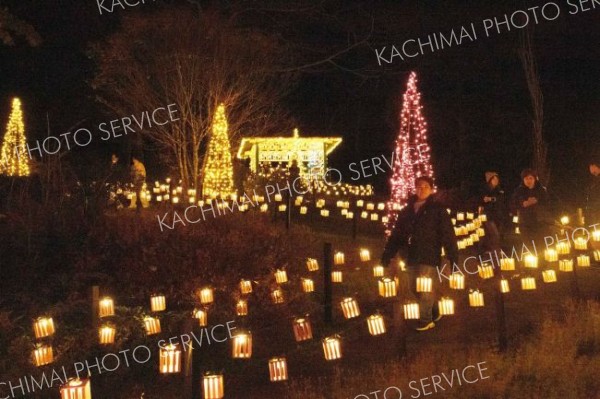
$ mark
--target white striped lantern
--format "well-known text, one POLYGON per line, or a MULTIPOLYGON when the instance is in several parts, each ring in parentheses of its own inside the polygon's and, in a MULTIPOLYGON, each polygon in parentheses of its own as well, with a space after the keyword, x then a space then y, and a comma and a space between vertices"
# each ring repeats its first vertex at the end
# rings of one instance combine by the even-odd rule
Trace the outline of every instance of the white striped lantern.
POLYGON ((330 213, 331 212, 327 209, 321 209, 320 214, 323 217, 329 217, 330 213))
POLYGON ((331 274, 331 281, 334 283, 342 283, 343 281, 343 275, 342 271, 332 271, 331 274))
POLYGON ((288 378, 287 361, 285 357, 275 357, 270 359, 268 363, 269 367, 270 381, 275 382, 286 381, 288 378))
POLYGON ((35 336, 38 339, 47 337, 52 335, 55 333, 55 329, 53 319, 50 317, 40 317, 35 320, 33 325, 35 336))
POLYGON ((144 322, 145 328, 147 335, 153 335, 158 334, 161 332, 161 328, 160 321, 158 318, 149 317, 145 317, 144 322))
POLYGON ((430 277, 422 276, 418 276, 416 280, 416 292, 421 293, 428 293, 432 291, 432 280, 430 277))
POLYGON ((481 265, 478 265, 478 273, 480 278, 485 279, 489 279, 493 277, 494 275, 494 269, 493 265, 488 263, 485 263, 481 265))
POLYGON ((44 345, 39 345, 34 349, 33 354, 33 361, 36 367, 40 367, 51 363, 54 361, 54 357, 53 350, 52 346, 44 345))
POLYGON ((301 282, 302 286, 302 289, 304 293, 309 293, 314 292, 315 289, 313 280, 308 278, 302 278, 301 282))
POLYGON ((581 255, 577 257, 577 266, 582 267, 590 267, 591 263, 590 262, 590 257, 587 255, 581 255))
POLYGON ((213 289, 209 287, 205 287, 200 290, 200 302, 205 305, 210 304, 214 302, 214 291, 213 289))
POLYGON ((485 306, 483 293, 478 290, 471 290, 469 294, 469 303, 471 307, 481 307, 485 306))
POLYGON ((559 271, 564 272, 573 272, 574 267, 574 263, 572 259, 566 259, 562 260, 559 260, 559 271))
POLYGON ((553 283, 557 281, 557 278, 556 273, 554 270, 550 269, 546 270, 545 269, 542 273, 543 281, 546 283, 553 283))
POLYGON ((360 250, 360 254, 359 252, 360 259, 362 262, 366 262, 370 261, 370 251, 367 249, 363 249, 365 248, 361 249, 360 250))
POLYGON ((248 294, 252 293, 253 289, 251 280, 244 280, 243 278, 240 282, 240 289, 241 293, 245 295, 248 294))
POLYGON ((487 215, 485 214, 480 214, 479 217, 480 221, 483 222, 487 222, 487 215))
POLYGON ((396 281, 386 277, 379 279, 378 285, 379 295, 382 297, 388 298, 397 296, 397 286, 396 281))
POLYGON ((585 238, 581 237, 577 237, 574 241, 574 246, 575 250, 578 250, 583 251, 588 249, 587 241, 585 238))
POLYGON ((600 242, 600 230, 596 230, 592 232, 592 240, 595 242, 600 242))
POLYGON ((276 194, 274 198, 276 202, 281 202, 283 200, 283 196, 282 195, 278 193, 279 194, 276 194))
POLYGON ((248 314, 248 304, 246 300, 242 299, 240 299, 236 304, 236 312, 237 316, 247 316, 248 314))
POLYGON ((465 219, 465 214, 463 212, 459 212, 458 214, 457 212, 457 217, 455 218, 459 221, 464 221, 465 219))
POLYGON ((224 379, 222 374, 208 374, 203 376, 203 385, 204 399, 224 399, 224 379))
POLYGON ((318 261, 316 259, 312 258, 308 258, 306 262, 306 264, 308 271, 312 272, 314 271, 318 271, 319 269, 318 261))
POLYGON ((441 298, 438 302, 438 308, 440 315, 454 315, 455 313, 455 307, 454 300, 453 299, 444 297, 445 298, 441 298))
POLYGON ((272 291, 271 292, 271 298, 273 303, 276 304, 280 304, 284 303, 284 298, 283 291, 279 288, 277 288, 272 291))
POLYGON ((358 317, 360 315, 360 311, 358 303, 353 297, 348 297, 343 299, 340 303, 344 317, 347 319, 358 317))
POLYGON ((510 292, 510 288, 509 283, 507 279, 501 279, 500 284, 500 289, 501 293, 508 293, 510 292))
POLYGON ((503 271, 515 271, 516 269, 515 263, 515 259, 513 258, 501 258, 500 261, 500 269, 503 271))
POLYGON ((568 242, 563 242, 558 242, 556 245, 556 250, 559 255, 568 255, 570 252, 570 246, 568 242))
POLYGON ((113 326, 109 325, 105 325, 99 328, 99 343, 103 345, 107 345, 112 344, 114 343, 116 334, 116 330, 113 326))
POLYGON ((538 268, 538 260, 537 256, 531 254, 527 254, 524 258, 524 266, 527 268, 538 268))
POLYGON ((324 353, 325 359, 329 361, 340 359, 342 357, 341 344, 340 338, 338 336, 326 337, 322 342, 324 353))
POLYGON ((61 386, 60 391, 61 395, 61 399, 92 399, 91 390, 91 384, 90 379, 80 379, 76 378, 68 381, 65 385, 61 386))
POLYGON ((280 204, 278 207, 279 212, 285 212, 287 208, 287 205, 285 204, 280 204))
POLYGON ((108 297, 103 297, 99 302, 99 317, 101 318, 105 317, 114 316, 115 313, 114 308, 114 302, 112 298, 108 297))
POLYGON ((544 253, 545 260, 548 262, 557 262, 558 260, 558 253, 555 249, 551 248, 547 249, 546 249, 544 253))
POLYGON ((373 221, 378 221, 379 219, 379 215, 376 213, 372 213, 370 217, 370 220, 373 221))
POLYGON ((448 282, 449 280, 449 286, 451 289, 460 290, 465 289, 465 278, 463 274, 461 273, 452 273, 449 277, 448 282))
POLYGON ((521 286, 522 290, 535 290, 536 288, 536 282, 534 277, 523 277, 521 280, 521 286))
POLYGON ((369 333, 374 336, 380 335, 386 333, 385 321, 381 314, 375 314, 367 317, 367 322, 369 333))
POLYGON ((416 320, 420 318, 420 310, 419 305, 417 302, 411 301, 413 302, 408 302, 403 305, 404 318, 407 320, 416 320))
POLYGON ((240 331, 232 337, 232 357, 236 359, 249 359, 252 355, 252 336, 250 332, 244 332, 240 331))
POLYGON ((369 210, 374 210, 375 208, 375 204, 373 203, 367 203, 366 209, 369 210))
POLYGON ((300 214, 305 215, 306 215, 308 210, 307 206, 301 206, 300 209, 300 214))
POLYGON ((161 374, 173 374, 181 372, 181 351, 178 347, 177 343, 173 344, 170 344, 160 348, 159 365, 159 370, 161 374))
POLYGON ((335 253, 334 258, 334 264, 337 265, 343 265, 345 262, 345 257, 343 252, 339 252, 339 251, 335 253))
POLYGON ((596 262, 600 262, 600 250, 594 250, 593 254, 594 256, 594 258, 596 262))
POLYGON ((380 265, 377 265, 373 267, 373 273, 374 277, 383 277, 384 275, 384 267, 380 265))
POLYGON ((166 308, 166 301, 165 296, 161 295, 152 295, 150 299, 151 310, 154 312, 160 312, 165 310, 166 308))
POLYGON ((288 282, 288 278, 287 273, 286 271, 282 269, 278 269, 275 273, 275 279, 278 284, 283 284, 288 282))
POLYGON ((312 328, 310 320, 306 317, 307 318, 296 318, 293 323, 293 330, 296 341, 299 342, 312 339, 313 337, 312 328))
POLYGON ((200 327, 204 327, 208 325, 208 313, 206 309, 195 309, 193 313, 193 318, 197 319, 200 327))

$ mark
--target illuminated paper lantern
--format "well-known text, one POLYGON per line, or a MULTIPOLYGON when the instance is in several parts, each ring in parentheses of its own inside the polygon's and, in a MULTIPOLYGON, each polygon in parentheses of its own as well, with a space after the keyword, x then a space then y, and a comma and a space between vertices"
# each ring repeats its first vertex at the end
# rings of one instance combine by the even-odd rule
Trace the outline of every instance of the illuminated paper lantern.
POLYGON ((264 213, 268 211, 268 204, 265 203, 260 206, 260 210, 263 214, 264 213))
POLYGON ((152 335, 157 334, 161 332, 160 320, 157 318, 149 317, 145 317, 144 322, 145 327, 147 335, 152 335))
POLYGON ((471 307, 483 307, 484 305, 484 298, 483 293, 478 290, 472 290, 469 294, 469 303, 471 307))
POLYGON ((287 283, 288 281, 287 272, 284 270, 277 270, 275 273, 275 278, 277 283, 280 284, 287 283))
POLYGON ((406 263, 404 261, 400 259, 398 263, 399 268, 400 266, 401 271, 406 271, 406 263))
POLYGON ((374 336, 380 335, 386 332, 385 322, 383 316, 379 314, 375 314, 367 317, 367 322, 369 333, 374 336))
POLYGON ((151 297, 151 309, 153 312, 157 312, 164 311, 166 308, 166 300, 164 296, 162 295, 155 295, 151 297))
POLYGON ((501 279, 500 284, 500 289, 501 293, 506 293, 510 292, 510 288, 509 283, 507 279, 501 279))
POLYGON ((100 318, 105 317, 114 316, 115 313, 114 308, 114 303, 113 299, 109 297, 105 297, 99 301, 99 316, 100 318))
POLYGON ((296 341, 299 342, 312 339, 313 337, 311 322, 308 318, 296 318, 293 323, 293 330, 296 341))
POLYGON ((582 267, 590 267, 590 257, 587 255, 581 255, 577 257, 577 266, 582 267))
POLYGON ((36 338, 38 339, 50 336, 55 333, 55 329, 52 317, 40 317, 36 320, 35 320, 33 325, 36 338))
POLYGON ((346 218, 348 219, 352 219, 354 218, 354 214, 353 212, 349 212, 346 214, 346 218))
POLYGON ((463 212, 459 212, 458 214, 457 212, 457 218, 455 218, 459 221, 464 221, 465 219, 465 214, 463 212))
POLYGON ((375 207, 374 203, 367 203, 366 208, 368 210, 374 210, 375 208, 375 207))
POLYGON ((473 220, 474 218, 474 214, 470 212, 467 212, 466 216, 468 220, 473 220))
POLYGON ((361 249, 360 252, 360 259, 362 262, 366 262, 370 261, 370 251, 367 249, 361 249))
POLYGON ((334 258, 334 264, 337 265, 343 265, 345 262, 345 257, 343 252, 339 252, 339 251, 335 253, 334 258))
POLYGON ((301 205, 303 201, 303 197, 302 196, 298 196, 297 198, 296 196, 295 202, 295 206, 299 206, 301 205))
POLYGON ((554 270, 548 269, 550 270, 545 270, 542 272, 543 280, 546 283, 552 283, 557 281, 556 273, 554 270))
POLYGON ((307 214, 308 208, 305 206, 301 206, 300 209, 300 214, 305 215, 307 214))
POLYGON ((522 290, 535 290, 536 288, 536 283, 535 278, 531 277, 525 277, 521 279, 521 286, 522 290))
POLYGON ((513 220, 512 218, 513 223, 515 223, 515 224, 519 223, 519 219, 518 216, 513 216, 513 220))
POLYGON ((546 250, 544 255, 547 262, 557 262, 558 260, 558 253, 555 249, 551 248, 550 248, 546 250))
POLYGON ((208 322, 208 312, 204 309, 196 309, 195 311, 194 309, 193 317, 198 320, 199 326, 202 327, 207 326, 208 322))
POLYGON ((276 304, 280 304, 284 303, 284 297, 283 292, 281 289, 277 288, 278 289, 274 289, 271 293, 271 298, 273 303, 276 304))
POLYGON ((33 352, 33 359, 35 366, 40 367, 52 363, 54 360, 53 350, 52 346, 43 345, 39 345, 33 352))
POLYGON ((432 279, 428 277, 422 276, 416 278, 416 291, 419 293, 428 293, 432 291, 432 279))
POLYGON ((333 271, 331 274, 331 279, 333 283, 342 283, 343 281, 343 275, 341 271, 333 271))
POLYGON ((457 240, 458 249, 461 250, 466 249, 467 245, 467 242, 464 240, 459 240, 458 242, 457 240))
POLYGON ((241 280, 240 283, 240 290, 242 294, 248 294, 252 293, 253 290, 252 283, 250 280, 241 280))
POLYGON ((384 224, 388 223, 389 219, 388 216, 383 216, 381 220, 384 224))
POLYGON ((570 220, 568 216, 565 215, 560 218, 560 221, 562 225, 568 225, 570 220))
POLYGON ((249 359, 252 355, 252 336, 250 332, 239 332, 233 336, 232 341, 232 357, 239 359, 249 359))
POLYGON ((90 379, 72 379, 60 388, 61 398, 64 399, 92 399, 91 392, 91 386, 90 379))
POLYGON ((416 320, 420 318, 420 313, 419 304, 416 302, 408 302, 403 305, 404 318, 407 320, 416 320))
POLYGON ((319 267, 318 262, 316 259, 312 258, 308 258, 306 262, 307 269, 311 272, 319 270, 319 267))
POLYGON ((236 314, 239 316, 247 316, 248 314, 248 305, 246 300, 240 299, 236 304, 236 314))
POLYGON ((484 237, 485 235, 485 230, 482 228, 477 228, 476 231, 476 235, 477 233, 478 237, 484 237))
POLYGON ((572 259, 566 259, 564 260, 560 260, 559 263, 559 270, 562 272, 573 272, 574 267, 574 263, 572 259))
POLYGON ((515 259, 511 258, 501 258, 500 261, 500 267, 502 271, 512 271, 516 270, 515 261, 515 259))
POLYGON ((527 268, 538 268, 538 258, 535 256, 531 254, 527 254, 524 258, 524 266, 527 268))
POLYGON ((485 214, 480 214, 479 217, 481 222, 487 222, 487 215, 485 214))
POLYGON ((397 296, 397 286, 395 281, 389 278, 385 277, 379 280, 378 285, 379 295, 386 298, 393 297, 397 296))
POLYGON ((479 235, 475 233, 474 233, 470 235, 470 239, 471 239, 473 243, 478 242, 479 242, 479 235))
POLYGON ((559 255, 568 255, 570 252, 570 247, 569 243, 565 242, 558 242, 556 246, 556 250, 559 255))
POLYGON ((348 210, 344 208, 344 209, 341 210, 340 213, 342 216, 346 216, 348 212, 348 210))
POLYGON ((367 211, 363 211, 362 213, 361 211, 361 218, 366 219, 368 218, 369 214, 367 211))
POLYGON ((315 288, 314 286, 314 282, 312 279, 304 278, 301 281, 302 289, 304 293, 309 293, 314 292, 315 288))
POLYGON ((592 232, 592 240, 595 242, 600 242, 600 230, 596 230, 592 232))
POLYGON ((449 280, 449 288, 457 290, 461 290, 465 288, 465 278, 463 274, 459 273, 452 273, 449 277, 448 282, 449 280))
POLYGON ((161 374, 170 374, 179 373, 181 370, 181 351, 178 347, 178 344, 170 344, 160 348, 159 365, 159 370, 161 374))
POLYGON ((279 194, 276 194, 274 198, 276 202, 281 202, 283 198, 281 194, 277 193, 279 194))
POLYGON ((379 219, 379 215, 376 213, 372 213, 370 218, 372 222, 373 221, 378 221, 379 219))
POLYGON ((594 258, 596 262, 600 262, 600 250, 594 250, 593 254, 594 256, 594 258))
POLYGON ((357 317, 360 315, 360 310, 358 304, 358 303, 354 298, 348 297, 343 299, 340 303, 344 317, 347 319, 349 319, 357 317))
POLYGON ((282 204, 278 206, 278 211, 281 212, 285 212, 287 208, 287 205, 286 204, 282 204))
POLYGON ((200 302, 203 304, 210 304, 214 302, 214 291, 211 287, 206 287, 200 290, 200 302))
POLYGON ((364 200, 357 200, 356 205, 358 207, 363 207, 364 205, 364 200))
POLYGON ((377 208, 377 209, 381 211, 385 209, 385 203, 378 203, 377 208))
POLYGON ((326 209, 322 209, 320 212, 320 215, 323 217, 329 217, 330 211, 326 209))
POLYGON ((380 265, 378 265, 373 267, 373 273, 374 277, 383 277, 384 273, 384 267, 380 265))
POLYGON ((515 229, 515 234, 519 235, 521 234, 520 229, 521 228, 517 227, 515 229))
POLYGON ((268 365, 269 365, 270 381, 273 382, 285 381, 288 379, 287 362, 285 357, 276 357, 270 359, 268 365))
POLYGON ((342 356, 341 347, 341 343, 339 337, 335 336, 331 337, 328 337, 324 339, 322 343, 324 352, 325 359, 329 361, 340 359, 342 356))
POLYGON ((203 383, 204 399, 224 399, 224 382, 223 375, 213 374, 203 375, 203 383))
POLYGON ((587 244, 587 240, 581 237, 577 237, 574 241, 574 246, 575 250, 587 250, 588 246, 587 244))
POLYGON ((107 325, 106 325, 99 328, 99 340, 100 344, 106 345, 109 344, 113 344, 115 340, 116 333, 116 329, 114 327, 107 325))
POLYGON ((493 277, 494 275, 494 270, 493 265, 488 263, 484 263, 483 265, 478 265, 478 273, 480 278, 484 279, 488 279, 493 277))
POLYGON ((440 315, 454 315, 455 313, 454 300, 450 298, 441 298, 438 302, 438 307, 440 315))

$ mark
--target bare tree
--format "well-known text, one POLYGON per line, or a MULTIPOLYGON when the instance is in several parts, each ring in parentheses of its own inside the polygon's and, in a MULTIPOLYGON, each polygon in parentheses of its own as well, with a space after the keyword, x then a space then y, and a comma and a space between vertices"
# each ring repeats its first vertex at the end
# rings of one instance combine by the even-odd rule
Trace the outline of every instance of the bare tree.
POLYGON ((16 17, 5 8, 0 8, 0 41, 5 45, 11 46, 15 45, 15 36, 22 36, 30 46, 38 46, 41 42, 41 38, 33 27, 29 24, 16 17))
POLYGON ((530 29, 525 29, 522 36, 521 45, 519 49, 519 55, 524 70, 532 105, 532 125, 533 165, 536 169, 543 184, 548 184, 550 177, 550 170, 547 159, 547 153, 548 147, 543 135, 543 110, 544 106, 543 101, 543 95, 540 83, 538 69, 533 48, 533 43, 532 34, 530 29))

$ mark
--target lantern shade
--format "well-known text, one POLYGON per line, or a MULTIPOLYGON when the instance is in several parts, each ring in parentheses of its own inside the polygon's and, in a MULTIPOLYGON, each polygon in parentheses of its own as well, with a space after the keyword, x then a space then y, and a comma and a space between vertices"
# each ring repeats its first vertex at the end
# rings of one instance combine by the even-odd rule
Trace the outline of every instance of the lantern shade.
POLYGON ((367 249, 361 249, 359 255, 360 255, 360 259, 362 262, 366 262, 370 261, 370 251, 367 249))
POLYGON ((287 362, 286 357, 277 357, 269 359, 269 365, 270 381, 273 382, 285 381, 288 379, 287 362))
POLYGON ((524 256, 524 266, 527 268, 538 268, 538 260, 537 256, 530 254, 524 256))
POLYGON ((586 238, 581 237, 577 237, 574 241, 574 246, 575 250, 579 250, 582 251, 587 250, 588 247, 586 238))
POLYGON ((157 318, 150 317, 146 317, 144 320, 145 327, 147 335, 152 335, 157 334, 161 332, 160 320, 157 318))
POLYGON ((204 399, 220 399, 224 398, 224 380, 223 375, 210 374, 203 377, 203 383, 204 399))
POLYGON ((314 286, 314 282, 312 279, 304 278, 301 280, 302 288, 303 292, 308 293, 314 292, 315 288, 314 286))
POLYGON ((199 326, 202 327, 207 326, 208 322, 208 314, 207 310, 203 309, 195 309, 193 314, 193 318, 197 319, 199 323, 199 326))
POLYGON ((559 260, 559 270, 562 272, 573 272, 574 267, 574 263, 572 259, 566 259, 562 260, 559 260))
POLYGON ((556 273, 554 270, 550 269, 546 270, 545 269, 542 273, 543 281, 546 283, 552 283, 557 281, 556 273))
POLYGON ((590 257, 587 255, 581 255, 577 257, 577 266, 582 267, 590 267, 590 257))
POLYGON ((378 314, 374 314, 367 318, 367 322, 369 333, 374 336, 380 335, 386 333, 386 328, 384 319, 382 315, 378 314))
POLYGON ((416 302, 411 302, 403 304, 404 318, 407 320, 416 320, 420 318, 420 311, 419 304, 416 302))
POLYGON ((332 271, 331 274, 331 281, 334 283, 342 283, 343 281, 343 275, 342 271, 332 271))
POLYGON ((547 249, 546 248, 544 255, 546 261, 549 262, 557 262, 558 260, 558 253, 555 249, 551 248, 547 249))
POLYGON ((339 251, 335 253, 334 258, 334 264, 337 265, 343 265, 345 262, 345 257, 343 252, 339 252, 339 251))
POLYGON ((521 286, 522 290, 535 290, 536 288, 536 283, 535 278, 531 277, 525 277, 521 279, 521 286))
POLYGON ((248 314, 248 305, 246 300, 240 299, 236 304, 236 314, 239 316, 247 316, 248 314))
POLYGON ((596 262, 600 262, 600 250, 594 250, 593 255, 594 255, 594 259, 596 262))
POLYGON ((339 337, 335 336, 333 337, 329 337, 324 339, 322 344, 323 344, 324 355, 326 360, 330 361, 339 359, 342 357, 341 344, 339 337))
POLYGON ((154 312, 160 312, 165 310, 166 308, 166 300, 164 296, 162 295, 155 295, 151 297, 151 310, 154 312))
POLYGON ((501 293, 506 293, 510 292, 510 288, 509 283, 507 279, 501 279, 500 284, 500 289, 501 293))
POLYGON ((210 304, 214 302, 214 291, 211 287, 206 287, 200 290, 200 300, 202 304, 210 304))
POLYGON ((249 359, 252 355, 252 336, 250 332, 238 332, 232 339, 232 357, 238 359, 249 359))
POLYGON ((482 293, 478 290, 474 290, 469 293, 469 302, 471 307, 483 307, 484 305, 484 300, 483 293, 482 293))
POLYGON ((384 275, 384 267, 380 265, 377 265, 373 267, 373 273, 374 277, 383 277, 384 275))
POLYGON ((600 242, 600 230, 596 230, 592 232, 592 240, 595 242, 600 242))
POLYGON ((277 283, 279 284, 283 284, 288 282, 288 278, 287 273, 285 270, 277 270, 275 273, 275 278, 277 283))
POLYGON ((312 258, 308 258, 306 262, 306 265, 309 272, 320 270, 319 269, 318 261, 316 259, 312 258))
POLYGON ((110 325, 106 325, 99 328, 99 341, 101 345, 113 344, 115 340, 116 333, 116 329, 110 325))
POLYGON ((452 273, 449 278, 449 286, 451 289, 460 290, 465 289, 465 278, 463 274, 459 273, 452 273))
POLYGON ((502 271, 512 271, 516 270, 515 263, 515 259, 511 258, 503 258, 501 259, 500 260, 500 267, 502 271))
POLYGON ((284 303, 284 297, 283 292, 281 289, 277 288, 278 289, 274 289, 271 293, 271 298, 273 303, 276 304, 280 304, 284 303))
POLYGON ((432 279, 428 277, 422 276, 416 278, 416 291, 420 293, 428 293, 432 291, 432 279))
POLYGON ((170 344, 160 348, 159 369, 161 374, 170 374, 179 373, 181 370, 181 351, 178 347, 178 344, 170 344))
POLYGON ((34 329, 35 337, 38 339, 50 336, 55 333, 55 328, 53 320, 51 317, 39 317, 34 323, 34 329))
POLYGON ((54 360, 53 350, 52 346, 40 345, 33 352, 33 359, 35 366, 40 367, 52 363, 54 360))
POLYGON ((92 399, 91 392, 91 384, 89 379, 74 379, 69 381, 64 385, 60 389, 62 399, 92 399))
POLYGON ((558 242, 556 246, 556 250, 559 255, 568 255, 570 252, 570 246, 568 242, 558 242))
POLYGON ((394 297, 397 295, 397 286, 395 281, 389 278, 385 277, 381 279, 380 279, 378 283, 379 293, 380 296, 385 298, 394 297))
POLYGON ((240 290, 242 294, 248 294, 252 293, 253 290, 252 283, 250 280, 241 280, 240 283, 240 290))
POLYGON ((360 315, 360 310, 357 302, 355 298, 347 297, 342 300, 340 304, 342 309, 343 314, 346 319, 349 319, 357 317, 360 315))
POLYGON ((478 266, 478 273, 480 278, 485 279, 489 279, 493 277, 494 275, 493 265, 491 264, 484 263, 484 264, 478 266))
POLYGON ((438 302, 438 307, 440 315, 454 315, 455 311, 454 300, 450 298, 441 298, 438 302))
POLYGON ((115 313, 114 308, 114 303, 113 299, 109 297, 105 297, 99 301, 99 316, 100 318, 105 317, 114 316, 115 313))
POLYGON ((311 322, 308 318, 296 318, 293 323, 293 330, 296 341, 299 342, 312 339, 313 337, 311 322))

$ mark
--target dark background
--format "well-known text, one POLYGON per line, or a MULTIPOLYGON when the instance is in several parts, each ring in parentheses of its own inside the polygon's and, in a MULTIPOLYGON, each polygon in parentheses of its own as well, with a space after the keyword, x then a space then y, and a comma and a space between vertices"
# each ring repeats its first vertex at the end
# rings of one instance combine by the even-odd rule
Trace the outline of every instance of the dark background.
MULTIPOLYGON (((358 37, 368 37, 367 43, 335 58, 335 65, 324 64, 318 68, 304 70, 299 85, 286 104, 296 118, 302 135, 342 136, 345 142, 331 155, 330 165, 346 172, 346 180, 351 181, 348 164, 384 154, 389 157, 397 134, 397 118, 409 71, 417 70, 437 178, 441 187, 475 186, 482 182, 485 170, 494 169, 504 177, 505 185, 511 188, 518 183, 518 171, 531 164, 531 106, 524 74, 517 52, 520 31, 514 30, 485 37, 481 20, 546 3, 529 1, 478 2, 456 1, 434 2, 364 0, 311 2, 328 11, 327 18, 298 16, 297 25, 269 27, 308 48, 323 46, 344 46, 350 30, 358 37), (434 32, 448 33, 472 22, 477 25, 478 41, 466 41, 460 46, 422 55, 405 61, 395 58, 393 64, 378 66, 374 50, 387 45, 384 57, 389 58, 390 45, 400 46, 407 39, 423 38, 434 32)), ((112 115, 95 101, 93 92, 87 83, 94 75, 94 64, 86 54, 89 43, 100 40, 116 29, 122 14, 154 12, 176 5, 195 7, 190 1, 156 1, 123 10, 117 7, 112 14, 99 15, 96 0, 54 0, 50 1, 17 0, 0 2, 15 15, 33 25, 43 39, 41 46, 32 48, 20 41, 14 47, 0 46, 0 124, 5 125, 9 113, 11 96, 20 96, 24 103, 28 141, 46 137, 48 124, 52 135, 62 134, 75 125, 91 128, 122 115, 112 115)), ((564 201, 579 201, 587 178, 587 159, 599 151, 600 105, 599 31, 600 7, 570 16, 566 0, 560 0, 561 16, 553 21, 541 20, 534 28, 535 48, 545 103, 544 133, 550 146, 549 155, 552 171, 549 189, 564 201)), ((88 147, 74 150, 68 155, 73 166, 83 169, 100 159, 108 161, 110 153, 124 146, 123 139, 100 143, 96 140, 88 147)), ((165 172, 147 156, 147 167, 150 178, 165 177, 165 172)), ((387 176, 380 175, 367 179, 379 192, 386 191, 387 176)), ((203 7, 229 7, 229 2, 201 2, 203 7)), ((265 27, 257 17, 256 26, 265 27)))

